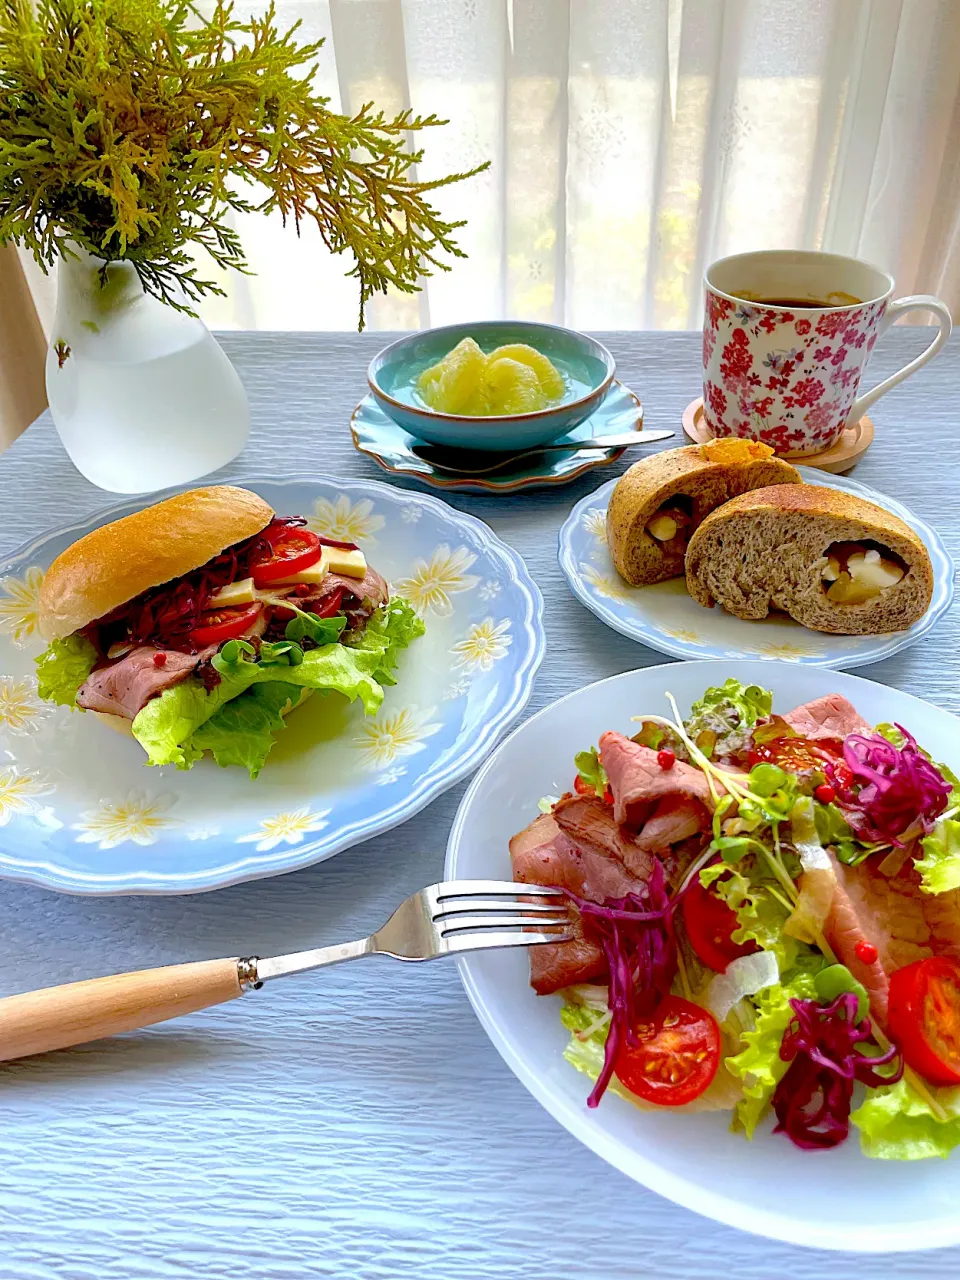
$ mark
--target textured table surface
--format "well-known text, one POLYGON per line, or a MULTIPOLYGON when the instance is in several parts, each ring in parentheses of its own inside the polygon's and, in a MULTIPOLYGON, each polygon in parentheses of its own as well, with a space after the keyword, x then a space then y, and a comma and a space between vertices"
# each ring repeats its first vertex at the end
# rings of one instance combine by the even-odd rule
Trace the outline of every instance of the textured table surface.
MULTIPOLYGON (((956 1276, 960 1249, 877 1258, 830 1255, 776 1244, 713 1225, 630 1182, 581 1146, 541 1110, 504 1065, 475 1020, 451 963, 416 969, 372 961, 289 981, 218 1010, 113 1041, 8 1066, 0 1071, 0 1280, 301 1279, 310 1276, 434 1280, 717 1277, 733 1268, 739 1280, 956 1276)), ((0 995, 103 973, 211 956, 284 951, 365 935, 407 894, 440 877, 447 834, 462 788, 455 789, 403 827, 304 872, 189 898, 77 899, 15 884, 0 885, 0 995)), ((372 462, 352 451, 348 415, 364 388, 364 369, 384 335, 234 334, 221 339, 250 392, 254 427, 251 443, 228 474, 239 478, 287 472, 290 440, 303 471, 385 478, 372 462)), ((556 564, 556 533, 571 503, 613 474, 601 469, 563 489, 499 499, 453 494, 452 504, 484 519, 523 555, 545 594, 548 651, 528 713, 593 680, 665 659, 607 629, 569 595, 556 564)), ((960 552, 956 391, 960 380, 960 342, 954 340, 939 359, 875 406, 876 443, 855 471, 856 478, 901 499, 940 529, 955 556, 960 552)), ((0 460, 1 553, 41 531, 115 502, 74 472, 45 414, 0 460)), ((688 334, 609 334, 621 378, 643 397, 649 427, 680 427, 681 410, 698 391, 699 337, 688 334)), ((958 608, 917 647, 860 673, 960 711, 960 612, 958 608)), ((915 329, 888 334, 874 358, 872 374, 888 373, 925 345, 927 332, 915 329)))

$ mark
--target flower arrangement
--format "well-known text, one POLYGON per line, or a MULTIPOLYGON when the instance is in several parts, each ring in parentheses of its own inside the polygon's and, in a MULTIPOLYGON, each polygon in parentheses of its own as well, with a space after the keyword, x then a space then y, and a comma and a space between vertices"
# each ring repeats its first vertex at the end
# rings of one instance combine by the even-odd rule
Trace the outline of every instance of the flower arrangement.
POLYGON ((193 252, 199 245, 221 267, 248 270, 240 241, 229 220, 230 212, 280 211, 285 223, 313 219, 330 250, 352 254, 360 293, 360 328, 368 298, 391 287, 413 293, 434 268, 450 269, 440 255, 464 256, 452 235, 464 223, 444 221, 429 200, 431 191, 479 173, 486 165, 429 182, 416 181, 414 168, 424 153, 408 149, 407 136, 447 122, 405 111, 391 119, 368 103, 352 117, 337 113, 310 86, 320 42, 298 43, 297 24, 281 33, 272 4, 262 17, 239 21, 229 0, 216 0, 208 17, 179 0, 0 0, 0 244, 12 241, 27 246, 44 270, 74 245, 105 261, 131 262, 147 292, 187 312, 204 294, 224 291, 197 273, 193 252))

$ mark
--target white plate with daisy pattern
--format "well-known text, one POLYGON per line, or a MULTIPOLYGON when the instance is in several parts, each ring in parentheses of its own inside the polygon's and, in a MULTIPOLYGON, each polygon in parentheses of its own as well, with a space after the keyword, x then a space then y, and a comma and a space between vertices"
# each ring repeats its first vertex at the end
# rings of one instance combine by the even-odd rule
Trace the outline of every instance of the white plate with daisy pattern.
POLYGON ((572 591, 589 610, 613 629, 660 652, 684 659, 763 658, 838 669, 851 668, 877 662, 919 641, 949 608, 954 596, 955 565, 938 534, 903 504, 851 479, 800 466, 804 481, 860 496, 899 516, 920 536, 930 553, 934 576, 933 598, 924 616, 906 631, 868 636, 839 636, 811 631, 779 612, 760 622, 740 620, 717 607, 706 610, 687 594, 683 577, 651 586, 631 587, 616 572, 607 546, 605 527, 606 510, 616 479, 584 498, 574 507, 559 534, 559 565, 572 591))
POLYGON ((45 647, 37 632, 37 595, 44 570, 63 549, 93 528, 148 504, 143 500, 125 503, 35 540, 0 565, 0 875, 78 894, 190 893, 293 870, 322 860, 407 820, 477 766, 524 708, 545 649, 541 596, 520 557, 481 522, 438 500, 375 482, 296 477, 239 482, 261 494, 281 514, 301 514, 319 534, 359 543, 371 564, 422 614, 427 632, 402 655, 397 682, 373 718, 336 696, 313 700, 292 718, 255 782, 240 768, 221 769, 208 757, 188 772, 147 766, 140 746, 92 716, 41 702, 37 696, 34 659, 45 647))

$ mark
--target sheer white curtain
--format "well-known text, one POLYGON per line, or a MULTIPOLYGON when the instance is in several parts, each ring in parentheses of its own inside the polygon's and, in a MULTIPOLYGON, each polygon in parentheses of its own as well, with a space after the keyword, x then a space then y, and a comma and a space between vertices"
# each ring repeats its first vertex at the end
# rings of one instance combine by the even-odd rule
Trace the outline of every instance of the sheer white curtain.
MULTIPOLYGON (((278 0, 281 21, 301 20, 305 35, 327 37, 318 72, 319 86, 340 110, 353 111, 364 101, 450 117, 450 125, 424 134, 423 178, 491 160, 489 172, 437 194, 446 215, 468 219, 459 241, 470 257, 428 281, 421 297, 379 297, 369 310, 370 327, 388 329, 509 315, 590 328, 681 328, 699 325, 701 271, 712 258, 748 248, 817 247, 861 255, 893 272, 900 292, 935 291, 960 312, 960 0, 278 0)), ((237 220, 255 276, 224 279, 229 296, 206 303, 204 317, 214 328, 349 329, 357 323, 357 290, 308 226, 300 237, 271 219, 249 216, 237 220)), ((49 315, 51 291, 31 273, 42 315, 49 315)))

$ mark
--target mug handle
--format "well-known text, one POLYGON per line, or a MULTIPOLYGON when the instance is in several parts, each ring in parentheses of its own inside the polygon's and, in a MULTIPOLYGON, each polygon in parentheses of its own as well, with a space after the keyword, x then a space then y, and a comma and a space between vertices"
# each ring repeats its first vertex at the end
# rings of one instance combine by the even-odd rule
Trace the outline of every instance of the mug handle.
POLYGON ((912 310, 924 310, 932 312, 938 317, 939 332, 927 348, 902 368, 884 380, 871 390, 855 400, 847 420, 848 424, 855 424, 878 399, 928 362, 940 351, 950 336, 952 329, 952 318, 948 307, 943 301, 932 295, 911 295, 891 303, 884 316, 878 334, 878 338, 903 315, 912 310))

